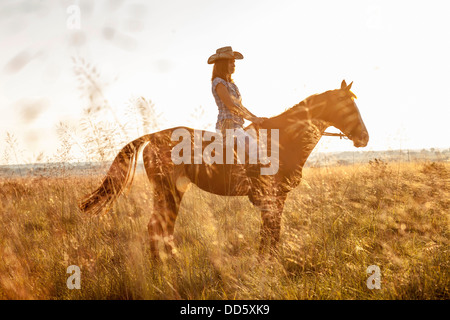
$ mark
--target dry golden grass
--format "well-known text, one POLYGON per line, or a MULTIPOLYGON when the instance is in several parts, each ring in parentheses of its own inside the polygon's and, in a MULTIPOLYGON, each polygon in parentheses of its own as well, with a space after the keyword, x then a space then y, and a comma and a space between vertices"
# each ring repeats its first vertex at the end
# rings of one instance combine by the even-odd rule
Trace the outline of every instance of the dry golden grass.
POLYGON ((205 193, 193 186, 184 198, 174 237, 181 256, 155 265, 150 259, 147 225, 151 207, 150 185, 143 174, 138 175, 128 196, 122 196, 109 214, 102 216, 86 216, 77 210, 77 199, 95 189, 101 177, 14 178, 0 180, 0 299, 449 299, 449 195, 450 165, 442 163, 387 163, 378 161, 363 165, 322 168, 304 168, 304 182, 289 195, 284 211, 278 258, 258 257, 259 231, 259 213, 246 198, 226 198, 205 193), (370 264, 381 267, 381 290, 368 290, 366 269, 370 264), (81 269, 81 290, 69 290, 66 285, 68 265, 78 265, 81 269))

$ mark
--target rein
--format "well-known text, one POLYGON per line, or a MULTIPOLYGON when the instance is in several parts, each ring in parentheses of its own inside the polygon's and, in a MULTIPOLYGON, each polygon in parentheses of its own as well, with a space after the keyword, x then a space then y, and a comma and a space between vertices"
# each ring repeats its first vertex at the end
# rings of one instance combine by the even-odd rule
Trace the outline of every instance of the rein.
POLYGON ((326 136, 333 136, 340 137, 340 139, 347 139, 348 141, 348 137, 342 133, 333 133, 325 132, 321 135, 326 136))

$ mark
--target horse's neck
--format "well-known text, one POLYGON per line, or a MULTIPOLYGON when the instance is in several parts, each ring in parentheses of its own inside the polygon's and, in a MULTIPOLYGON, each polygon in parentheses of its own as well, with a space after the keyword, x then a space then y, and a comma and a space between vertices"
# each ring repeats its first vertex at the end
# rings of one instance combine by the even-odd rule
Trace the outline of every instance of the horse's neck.
POLYGON ((308 98, 275 118, 272 127, 276 127, 280 129, 280 135, 284 136, 289 141, 303 144, 307 142, 310 144, 316 145, 323 133, 329 126, 325 118, 327 111, 328 102, 323 95, 316 95, 308 98))
POLYGON ((280 163, 281 166, 284 166, 288 169, 296 168, 297 169, 302 168, 304 164, 322 136, 328 126, 324 121, 316 119, 311 120, 302 120, 296 123, 294 132, 289 127, 281 129, 280 136, 284 141, 280 141, 280 145, 288 145, 283 152, 288 156, 283 159, 285 164, 280 163))
POLYGON ((290 182, 291 187, 295 187, 298 183, 301 176, 302 169, 304 164, 322 136, 324 131, 330 126, 325 120, 324 116, 326 112, 327 101, 322 98, 317 96, 305 100, 279 116, 271 119, 269 123, 270 127, 279 129, 280 145, 280 173, 284 175, 290 182))

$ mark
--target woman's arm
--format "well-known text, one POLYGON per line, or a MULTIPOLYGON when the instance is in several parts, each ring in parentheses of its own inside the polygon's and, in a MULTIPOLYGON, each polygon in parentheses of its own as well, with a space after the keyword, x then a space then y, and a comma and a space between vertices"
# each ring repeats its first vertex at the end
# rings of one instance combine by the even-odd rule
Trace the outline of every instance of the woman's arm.
POLYGON ((218 83, 216 87, 216 91, 218 95, 221 100, 229 110, 238 115, 252 122, 256 122, 256 123, 260 122, 259 118, 257 117, 245 108, 242 104, 238 106, 233 102, 229 93, 228 92, 227 88, 222 83, 218 83))

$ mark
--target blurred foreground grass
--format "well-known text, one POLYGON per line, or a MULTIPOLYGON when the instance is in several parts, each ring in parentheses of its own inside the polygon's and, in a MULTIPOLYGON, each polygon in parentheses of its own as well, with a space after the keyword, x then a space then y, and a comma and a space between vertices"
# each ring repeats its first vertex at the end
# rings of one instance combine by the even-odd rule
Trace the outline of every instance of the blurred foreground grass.
POLYGON ((180 257, 154 265, 150 259, 147 225, 152 206, 149 182, 143 173, 138 175, 128 196, 121 196, 109 214, 102 216, 86 216, 77 210, 77 200, 97 187, 102 177, 10 178, 0 180, 0 299, 449 299, 449 247, 450 163, 389 163, 375 161, 365 165, 318 168, 305 168, 303 184, 289 194, 283 215, 279 257, 258 259, 260 212, 245 198, 220 197, 206 193, 193 186, 184 198, 175 231, 180 257), (68 265, 78 265, 81 269, 81 290, 69 290, 66 285, 68 265), (377 264, 381 270, 381 290, 368 290, 366 268, 377 264))

